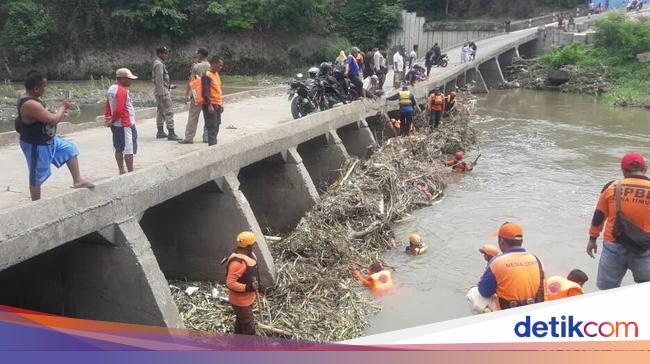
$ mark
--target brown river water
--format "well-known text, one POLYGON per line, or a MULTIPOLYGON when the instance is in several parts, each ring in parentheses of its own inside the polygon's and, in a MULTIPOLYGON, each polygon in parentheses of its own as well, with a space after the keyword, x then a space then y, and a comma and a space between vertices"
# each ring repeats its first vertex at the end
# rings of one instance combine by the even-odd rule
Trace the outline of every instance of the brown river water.
MULTIPOLYGON (((635 150, 650 158, 650 112, 645 110, 613 108, 595 97, 525 90, 493 91, 479 102, 478 112, 481 116, 476 124, 480 142, 477 150, 467 153, 469 157, 482 153, 477 169, 467 175, 452 175, 444 198, 434 206, 414 212, 411 219, 395 226, 396 236, 405 242, 410 232, 419 232, 429 248, 426 254, 412 258, 403 253, 403 247, 386 253, 385 260, 396 269, 394 276, 396 292, 379 300, 382 310, 371 318, 367 334, 373 334, 462 317, 470 314, 465 298, 466 291, 476 284, 485 268, 485 262, 477 249, 485 243, 496 244, 496 238, 490 236, 504 221, 515 221, 522 224, 524 231, 524 246, 541 258, 547 275, 565 275, 573 268, 580 268, 590 276, 585 288, 588 293, 597 289, 595 285, 597 262, 585 253, 589 227, 598 194, 605 183, 620 176, 619 159, 626 151, 635 150)), ((628 273, 623 284, 634 283, 628 273)))

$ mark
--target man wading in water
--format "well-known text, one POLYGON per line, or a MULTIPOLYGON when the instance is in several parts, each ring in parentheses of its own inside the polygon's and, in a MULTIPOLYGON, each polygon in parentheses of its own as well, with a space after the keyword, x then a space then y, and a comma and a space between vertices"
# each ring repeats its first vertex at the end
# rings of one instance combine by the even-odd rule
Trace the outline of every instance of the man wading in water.
POLYGON ((46 108, 44 103, 41 99, 48 85, 46 78, 39 71, 29 71, 26 76, 25 85, 26 92, 17 102, 18 116, 15 122, 16 131, 20 134, 20 146, 26 158, 29 171, 29 187, 32 201, 41 199, 41 185, 50 177, 52 164, 58 168, 66 163, 73 179, 73 188, 95 188, 94 184, 83 179, 80 173, 78 159, 79 152, 75 145, 56 135, 56 125, 64 119, 65 113, 71 105, 70 100, 64 100, 56 113, 52 114, 46 108))

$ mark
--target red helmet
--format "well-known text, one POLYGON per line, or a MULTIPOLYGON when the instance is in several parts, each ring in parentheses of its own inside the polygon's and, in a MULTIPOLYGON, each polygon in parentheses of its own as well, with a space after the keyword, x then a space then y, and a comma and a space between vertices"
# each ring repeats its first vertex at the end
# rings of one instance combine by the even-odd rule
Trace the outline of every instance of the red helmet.
POLYGON ((450 94, 450 96, 454 97, 458 96, 457 95, 456 91, 451 91, 450 94))
POLYGON ((457 151, 454 156, 455 156, 455 159, 460 161, 461 160, 463 159, 464 155, 465 154, 461 151, 457 151))

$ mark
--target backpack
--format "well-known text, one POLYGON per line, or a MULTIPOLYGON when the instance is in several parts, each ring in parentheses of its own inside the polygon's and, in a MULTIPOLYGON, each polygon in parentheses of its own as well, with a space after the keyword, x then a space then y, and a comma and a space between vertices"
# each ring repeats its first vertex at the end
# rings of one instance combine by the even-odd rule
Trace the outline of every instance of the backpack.
POLYGON ((617 242, 622 244, 627 248, 638 253, 644 252, 650 248, 650 234, 640 228, 626 216, 623 214, 621 207, 621 188, 622 182, 618 181, 615 188, 615 193, 616 215, 615 224, 613 230, 613 234, 617 242))

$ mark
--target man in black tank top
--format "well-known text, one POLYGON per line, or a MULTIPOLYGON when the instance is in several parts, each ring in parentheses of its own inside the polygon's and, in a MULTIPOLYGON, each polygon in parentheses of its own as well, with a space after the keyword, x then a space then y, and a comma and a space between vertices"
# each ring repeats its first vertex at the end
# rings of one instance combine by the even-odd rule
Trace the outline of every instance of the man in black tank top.
POLYGON ((29 181, 31 200, 38 200, 41 196, 41 186, 51 174, 51 164, 59 168, 65 163, 68 167, 73 179, 73 188, 94 188, 93 184, 87 181, 81 176, 77 157, 79 153, 75 145, 64 139, 56 136, 56 125, 62 121, 70 104, 69 100, 64 100, 56 113, 52 114, 46 108, 41 98, 47 86, 47 81, 43 75, 37 71, 29 71, 26 77, 25 84, 26 92, 17 102, 18 116, 15 122, 16 131, 20 134, 20 146, 26 158, 29 171, 29 181))

